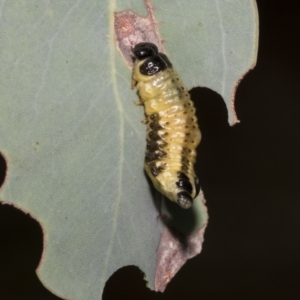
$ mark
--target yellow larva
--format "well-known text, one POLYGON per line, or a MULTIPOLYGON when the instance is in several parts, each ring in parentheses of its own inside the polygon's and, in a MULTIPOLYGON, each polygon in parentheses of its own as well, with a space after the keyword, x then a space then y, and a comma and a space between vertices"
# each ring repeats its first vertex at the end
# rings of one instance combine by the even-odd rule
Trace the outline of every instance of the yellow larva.
POLYGON ((201 138, 201 134, 197 122, 194 105, 190 98, 188 91, 182 82, 166 55, 159 53, 157 47, 151 43, 139 43, 132 49, 134 56, 134 63, 132 77, 132 88, 136 87, 138 91, 140 99, 139 104, 144 105, 145 109, 147 129, 147 144, 145 160, 145 168, 146 172, 151 179, 156 189, 168 198, 168 199, 177 203, 183 208, 190 208, 193 200, 199 192, 199 181, 194 171, 194 165, 196 158, 196 148, 200 142, 201 138))

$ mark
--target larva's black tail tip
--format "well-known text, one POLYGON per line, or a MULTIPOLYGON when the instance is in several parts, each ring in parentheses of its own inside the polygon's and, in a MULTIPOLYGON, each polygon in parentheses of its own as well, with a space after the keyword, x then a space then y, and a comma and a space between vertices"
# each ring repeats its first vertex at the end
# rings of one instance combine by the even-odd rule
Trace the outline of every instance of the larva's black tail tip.
POLYGON ((178 196, 177 198, 177 202, 180 207, 185 209, 189 209, 192 205, 193 204, 193 200, 191 196, 186 192, 182 191, 184 192, 180 192, 176 195, 178 196))

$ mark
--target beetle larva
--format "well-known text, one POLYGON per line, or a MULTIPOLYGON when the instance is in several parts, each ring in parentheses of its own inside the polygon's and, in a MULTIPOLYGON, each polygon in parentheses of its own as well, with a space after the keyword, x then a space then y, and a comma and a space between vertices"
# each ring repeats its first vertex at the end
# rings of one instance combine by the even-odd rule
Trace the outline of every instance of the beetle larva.
POLYGON ((134 57, 134 62, 132 78, 132 88, 137 87, 140 100, 137 104, 144 105, 145 109, 147 129, 147 144, 145 160, 145 168, 146 172, 151 179, 156 189, 172 201, 178 203, 181 207, 186 209, 191 207, 193 200, 198 194, 200 189, 199 180, 195 174, 194 169, 194 165, 196 158, 196 148, 200 142, 201 138, 201 134, 197 122, 194 105, 190 98, 187 88, 183 84, 166 55, 158 52, 156 45, 149 43, 139 43, 132 50, 134 57))

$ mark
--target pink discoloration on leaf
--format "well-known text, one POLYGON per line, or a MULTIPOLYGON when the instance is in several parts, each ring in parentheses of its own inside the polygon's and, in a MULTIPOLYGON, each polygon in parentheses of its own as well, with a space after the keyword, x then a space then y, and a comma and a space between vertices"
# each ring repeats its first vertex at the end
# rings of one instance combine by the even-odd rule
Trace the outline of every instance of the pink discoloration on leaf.
POLYGON ((157 23, 155 20, 153 13, 153 9, 149 1, 145 0, 145 4, 147 8, 148 12, 148 17, 142 17, 136 14, 132 10, 127 10, 115 13, 115 19, 114 24, 118 47, 124 58, 129 66, 132 67, 132 53, 131 48, 135 46, 137 43, 144 42, 151 42, 155 44, 158 48, 160 52, 165 52, 163 47, 161 38, 159 36, 157 28, 157 23))
POLYGON ((202 249, 202 244, 204 240, 204 234, 208 219, 207 210, 205 206, 205 201, 203 192, 201 191, 190 211, 191 215, 178 215, 175 211, 169 210, 165 207, 162 209, 165 211, 164 218, 165 227, 161 235, 160 243, 157 252, 157 261, 154 285, 155 290, 158 291, 163 292, 167 285, 185 263, 188 259, 192 258, 200 253, 202 249), (183 216, 183 222, 188 224, 187 219, 191 219, 192 215, 197 216, 193 226, 187 232, 187 228, 183 229, 183 223, 177 221, 183 216), (171 221, 173 217, 175 220, 171 221))
POLYGON ((206 227, 206 225, 201 228, 195 233, 189 236, 180 235, 170 231, 166 226, 161 236, 161 241, 157 253, 157 264, 155 280, 155 290, 158 291, 163 292, 166 286, 179 270, 183 266, 187 260, 195 256, 201 252, 204 232, 206 227))

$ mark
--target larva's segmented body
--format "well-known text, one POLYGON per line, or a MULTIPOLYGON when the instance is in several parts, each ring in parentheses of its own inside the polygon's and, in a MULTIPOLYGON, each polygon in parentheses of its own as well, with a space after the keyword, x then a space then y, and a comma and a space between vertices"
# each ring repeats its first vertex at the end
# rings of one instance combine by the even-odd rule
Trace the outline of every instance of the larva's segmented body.
POLYGON ((137 87, 140 98, 139 104, 143 104, 145 108, 147 131, 147 144, 145 162, 145 168, 146 172, 151 179, 156 189, 166 196, 170 200, 176 202, 183 208, 190 208, 193 200, 199 192, 199 181, 194 172, 194 165, 196 158, 196 148, 200 142, 201 138, 201 134, 197 122, 194 105, 190 98, 188 91, 184 85, 168 59, 163 53, 159 53, 157 47, 151 43, 139 43, 132 50, 134 54, 134 62, 132 80, 132 87, 137 87))

